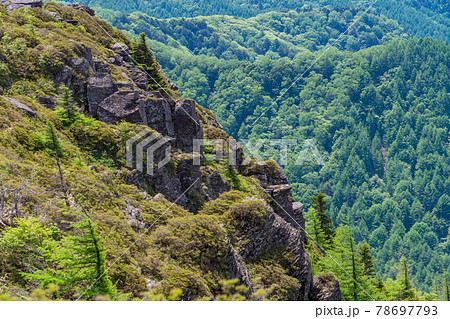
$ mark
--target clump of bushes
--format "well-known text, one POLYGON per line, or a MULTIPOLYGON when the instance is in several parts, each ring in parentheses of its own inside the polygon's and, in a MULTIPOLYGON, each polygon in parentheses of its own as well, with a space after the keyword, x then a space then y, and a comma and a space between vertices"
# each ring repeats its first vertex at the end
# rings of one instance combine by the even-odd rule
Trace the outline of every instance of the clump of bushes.
POLYGON ((200 212, 208 215, 217 215, 221 216, 225 214, 230 208, 234 203, 241 201, 249 195, 245 193, 240 191, 232 191, 225 193, 221 194, 216 200, 212 201, 206 203, 200 212))
POLYGON ((233 204, 228 211, 224 216, 227 220, 229 225, 237 229, 243 230, 247 230, 261 227, 265 225, 267 221, 266 217, 268 212, 266 207, 261 200, 257 199, 251 199, 249 200, 245 200, 238 203, 233 204))
POLYGON ((159 227, 152 235, 153 242, 160 247, 162 251, 174 259, 185 265, 195 266, 205 271, 220 269, 223 262, 223 257, 227 254, 226 235, 226 231, 220 224, 218 219, 213 216, 197 215, 180 218, 175 218, 168 221, 167 225, 159 227))
POLYGON ((162 196, 158 196, 150 201, 137 201, 132 204, 140 209, 140 215, 143 221, 148 225, 163 225, 167 223, 171 218, 178 217, 191 216, 192 214, 181 207, 177 205, 174 205, 163 197, 162 196))

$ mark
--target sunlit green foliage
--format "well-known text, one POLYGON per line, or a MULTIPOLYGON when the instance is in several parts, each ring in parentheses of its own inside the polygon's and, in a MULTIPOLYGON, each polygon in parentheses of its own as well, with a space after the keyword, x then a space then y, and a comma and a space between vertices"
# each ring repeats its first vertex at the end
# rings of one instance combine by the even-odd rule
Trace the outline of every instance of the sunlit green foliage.
MULTIPOLYGON (((151 2, 143 0, 128 2, 120 2, 109 0, 72 0, 68 2, 79 2, 93 6, 97 5, 103 8, 110 9, 128 14, 138 11, 144 12, 152 17, 165 19, 175 17, 188 17, 222 15, 245 17, 251 17, 268 11, 286 11, 310 6, 318 10, 329 10, 323 6, 341 7, 345 10, 367 8, 372 4, 374 10, 400 22, 410 33, 416 36, 431 36, 442 39, 449 39, 449 18, 450 7, 447 0, 426 0, 422 1, 408 0, 387 0, 375 2, 371 2, 364 0, 324 0, 320 1, 302 0, 194 0, 169 0, 151 2)), ((124 21, 123 15, 119 15, 119 20, 124 21)), ((100 7, 95 7, 98 12, 100 7)), ((336 24, 340 20, 334 20, 336 24)))

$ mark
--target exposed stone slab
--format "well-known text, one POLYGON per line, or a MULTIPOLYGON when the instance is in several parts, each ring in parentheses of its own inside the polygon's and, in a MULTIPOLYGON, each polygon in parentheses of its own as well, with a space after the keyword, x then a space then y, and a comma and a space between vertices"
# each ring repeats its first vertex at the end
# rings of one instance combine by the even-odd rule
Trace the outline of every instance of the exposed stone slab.
POLYGON ((1 4, 5 5, 8 12, 10 12, 23 8, 41 8, 42 6, 42 0, 0 0, 0 4, 1 4))
POLYGON ((38 114, 28 106, 21 102, 12 98, 6 97, 2 97, 6 100, 14 105, 19 109, 23 110, 24 111, 28 114, 34 116, 35 116, 38 114))

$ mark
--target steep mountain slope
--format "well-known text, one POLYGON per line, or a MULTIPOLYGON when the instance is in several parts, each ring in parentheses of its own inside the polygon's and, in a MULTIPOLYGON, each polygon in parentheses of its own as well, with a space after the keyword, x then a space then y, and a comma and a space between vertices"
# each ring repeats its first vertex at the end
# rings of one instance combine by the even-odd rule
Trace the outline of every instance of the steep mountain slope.
POLYGON ((255 16, 262 13, 273 11, 286 11, 301 8, 306 5, 320 8, 325 6, 340 7, 363 8, 363 10, 371 6, 389 18, 397 21, 414 36, 424 37, 429 36, 444 40, 449 40, 450 28, 450 10, 448 1, 444 0, 381 0, 377 1, 363 0, 323 0, 319 1, 291 0, 274 1, 270 0, 240 0, 236 1, 226 0, 201 1, 183 0, 174 0, 152 1, 140 0, 121 2, 106 0, 72 0, 68 2, 79 2, 93 6, 98 6, 127 14, 139 11, 147 14, 155 18, 192 17, 216 15, 227 15, 246 18, 255 16))
MULTIPOLYGON (((226 161, 215 162, 205 155, 200 165, 194 164, 193 139, 228 137, 211 112, 192 101, 181 99, 176 87, 164 76, 143 38, 138 42, 132 42, 121 32, 94 16, 94 11, 82 6, 64 7, 48 2, 44 8, 22 9, 10 12, 0 9, 0 294, 28 299, 33 298, 91 299, 106 289, 97 282, 113 284, 122 298, 167 299, 227 299, 316 300, 326 298, 340 299, 339 284, 331 275, 313 277, 309 257, 305 249, 306 237, 299 229, 304 228, 303 205, 292 200, 291 188, 284 174, 275 162, 243 164, 242 148, 229 141, 223 151, 236 153, 236 162, 233 166, 226 161), (155 153, 155 159, 160 160, 171 153, 171 161, 164 167, 154 167, 154 175, 126 168, 126 141, 145 129, 151 134, 157 132, 171 137, 170 142, 155 153), (62 276, 72 267, 83 269, 83 281, 62 276), (90 274, 91 263, 106 271, 98 277, 90 274), (78 256, 86 256, 85 264, 72 264, 73 250, 78 256), (101 258, 92 259, 86 243, 91 243, 101 258), (75 105, 86 114, 76 113, 75 105)), ((218 148, 205 146, 205 153, 218 153, 218 148)))
MULTIPOLYGON (((271 139, 288 138, 297 139, 299 145, 293 149, 285 172, 294 186, 294 197, 308 204, 310 196, 320 190, 330 195, 330 212, 338 225, 350 217, 357 242, 368 241, 375 250, 378 274, 387 277, 395 277, 394 266, 403 254, 408 258, 413 270, 413 281, 419 289, 429 291, 435 280, 440 280, 442 269, 449 269, 449 155, 448 151, 449 113, 449 44, 430 39, 401 41, 397 40, 357 52, 341 52, 332 48, 322 59, 320 48, 327 43, 333 43, 333 20, 351 22, 345 18, 345 10, 329 11, 323 10, 265 14, 249 20, 215 17, 188 19, 155 20, 136 14, 128 16, 110 15, 111 20, 123 27, 131 27, 132 33, 145 31, 154 35, 151 43, 164 69, 188 97, 194 98, 215 112, 226 131, 238 139, 249 138, 254 142, 259 138, 271 139), (319 52, 278 50, 271 44, 263 57, 257 54, 258 43, 264 43, 264 36, 256 37, 258 41, 236 35, 250 33, 254 24, 267 30, 271 36, 295 41, 319 52), (294 161, 301 152, 303 140, 314 139, 326 163, 323 167, 312 162, 297 166, 294 161), (208 40, 223 29, 228 31, 223 35, 224 39, 236 39, 235 47, 229 43, 225 52, 218 52, 208 40), (310 29, 297 38, 293 25, 297 15, 310 18, 310 29), (313 31, 326 24, 328 32, 321 44, 322 33, 313 31), (300 79, 275 103, 276 99, 301 75, 300 79), (316 48, 307 46, 307 40, 315 41, 316 48), (309 38, 303 37, 309 32, 315 35, 309 38)), ((370 36, 379 22, 382 34, 374 44, 380 43, 391 34, 402 34, 388 28, 390 22, 369 14, 359 25, 370 36)), ((265 159, 278 158, 279 150, 266 144, 261 153, 265 159)), ((342 39, 345 44, 352 36, 342 39)))

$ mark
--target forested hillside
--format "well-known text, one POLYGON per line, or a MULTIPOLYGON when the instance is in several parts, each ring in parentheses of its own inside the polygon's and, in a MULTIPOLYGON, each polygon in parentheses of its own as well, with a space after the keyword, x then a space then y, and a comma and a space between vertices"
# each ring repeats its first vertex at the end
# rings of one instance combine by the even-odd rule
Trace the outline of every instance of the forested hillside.
MULTIPOLYGON (((129 16, 100 11, 131 34, 145 31, 152 35, 151 45, 164 69, 179 86, 185 96, 193 97, 216 113, 227 132, 238 138, 294 138, 300 140, 285 170, 293 185, 295 197, 306 204, 318 190, 329 195, 329 212, 338 225, 349 219, 356 242, 367 241, 374 250, 377 273, 385 277, 395 277, 395 265, 403 254, 412 266, 413 281, 420 290, 429 291, 435 280, 441 280, 442 269, 448 269, 450 262, 450 210, 449 115, 450 109, 449 44, 430 39, 396 40, 384 43, 395 36, 402 37, 404 32, 395 23, 372 14, 362 18, 354 30, 337 45, 344 52, 333 48, 308 71, 309 66, 322 54, 324 46, 338 37, 339 28, 349 24, 361 13, 349 10, 327 11, 302 10, 283 13, 269 13, 246 20, 228 17, 158 20, 136 14, 129 16), (304 140, 313 138, 326 162, 323 167, 312 162, 297 166, 294 162, 304 140), (304 72, 303 77, 274 105, 275 100, 304 72), (268 50, 257 51, 267 38, 276 40, 268 45, 268 50), (224 44, 221 50, 212 41, 216 33, 224 44), (255 25, 268 31, 261 35, 251 31, 255 25), (300 15, 304 24, 295 22, 300 15), (367 43, 366 38, 375 40, 367 43)), ((262 152, 264 158, 277 158, 278 151, 268 146, 262 152)))
POLYGON ((199 1, 187 0, 174 0, 152 1, 141 0, 127 1, 97 0, 72 0, 68 2, 78 2, 92 6, 96 6, 121 12, 126 14, 138 11, 145 13, 155 18, 191 17, 217 15, 227 15, 246 18, 255 16, 261 13, 273 11, 297 9, 307 5, 318 7, 329 5, 333 7, 341 7, 366 8, 372 5, 380 13, 384 14, 389 18, 396 20, 412 34, 420 37, 429 36, 448 41, 450 33, 450 10, 448 0, 381 0, 377 1, 363 0, 323 0, 319 1, 301 0, 282 0, 278 1, 270 0, 203 0, 199 1))
POLYGON ((146 33, 153 42, 152 48, 157 51, 164 47, 159 44, 185 51, 185 54, 206 55, 226 60, 238 59, 252 61, 266 55, 273 60, 282 57, 294 58, 298 53, 302 53, 307 50, 316 51, 333 44, 340 49, 354 51, 383 43, 395 38, 408 37, 406 32, 397 22, 373 13, 368 13, 364 15, 362 10, 352 9, 321 9, 306 8, 283 12, 271 12, 247 19, 224 16, 201 17, 192 19, 173 19, 163 20, 155 19, 141 13, 135 13, 127 15, 117 12, 101 9, 97 13, 117 27, 128 32, 130 36, 135 37, 142 32, 146 33), (346 34, 341 36, 348 28, 352 25, 346 34))
POLYGON ((204 18, 159 20, 137 13, 125 16, 118 12, 99 9, 98 14, 133 37, 142 32, 149 34, 149 42, 165 71, 178 85, 186 97, 194 98, 202 105, 216 111, 228 133, 236 136, 243 120, 243 114, 249 113, 245 109, 254 108, 256 103, 262 106, 271 104, 270 96, 277 93, 277 83, 270 84, 270 79, 264 79, 264 84, 268 90, 261 90, 262 83, 244 80, 239 74, 244 66, 251 67, 247 62, 256 62, 260 64, 277 63, 279 72, 283 72, 283 65, 289 61, 300 59, 310 50, 315 51, 333 45, 345 50, 353 51, 380 44, 395 38, 407 38, 407 34, 395 21, 370 13, 363 15, 363 11, 343 9, 332 10, 328 9, 317 10, 309 9, 285 12, 272 12, 248 19, 241 19, 221 16, 204 18), (232 114, 222 113, 222 105, 225 99, 225 103, 234 103, 241 106, 238 111, 232 114), (255 102, 242 104, 244 100, 239 97, 240 91, 253 92, 255 102), (227 73, 231 70, 235 70, 231 78, 227 73), (340 35, 353 24, 345 35, 340 35), (224 80, 229 88, 221 86, 224 80))

